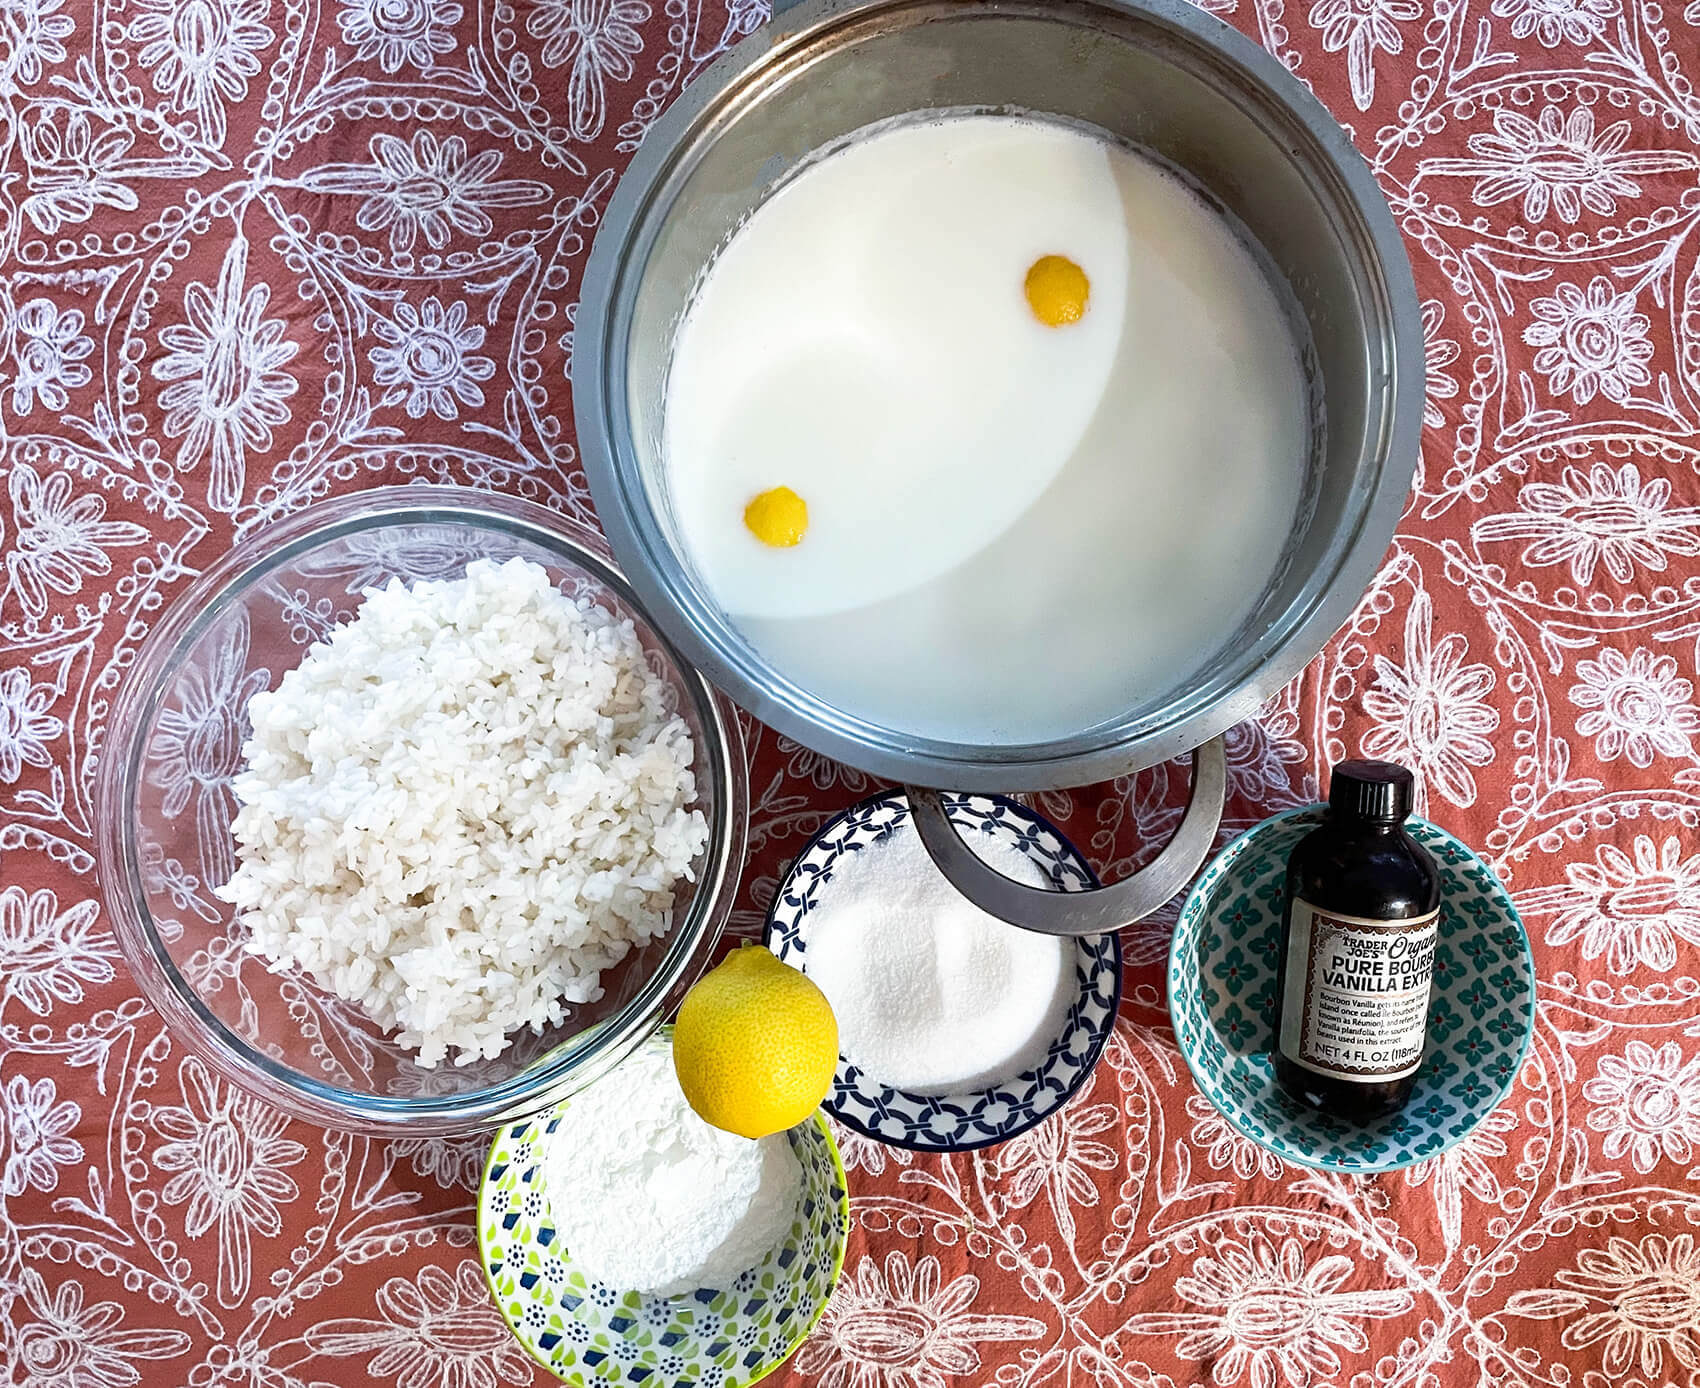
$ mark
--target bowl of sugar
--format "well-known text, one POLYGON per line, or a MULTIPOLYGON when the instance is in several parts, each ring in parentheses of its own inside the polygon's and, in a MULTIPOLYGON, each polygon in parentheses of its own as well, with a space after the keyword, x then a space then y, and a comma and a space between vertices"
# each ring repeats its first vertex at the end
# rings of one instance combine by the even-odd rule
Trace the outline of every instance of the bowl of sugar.
POLYGON ((848 1184, 835 1141, 820 1113, 789 1131, 755 1141, 711 1128, 688 1107, 674 1075, 669 1027, 613 1070, 556 1108, 500 1129, 492 1142, 479 1194, 477 1224, 481 1262, 498 1309, 527 1353, 546 1370, 574 1384, 713 1384, 720 1388, 745 1388, 779 1367, 819 1321, 841 1272, 849 1228, 848 1184))
MULTIPOLYGON (((764 942, 778 958, 814 978, 833 1006, 840 1030, 840 1061, 824 1108, 847 1127, 878 1141, 918 1151, 964 1151, 995 1144, 1027 1131, 1060 1109, 1087 1082, 1115 1021, 1121 993, 1121 952, 1117 935, 1060 938, 1024 930, 990 917, 959 895, 928 858, 902 790, 892 790, 864 800, 830 820, 799 855, 774 896, 764 942)), ((998 795, 974 794, 946 798, 950 819, 981 859, 1018 882, 1059 892, 1086 892, 1098 885, 1090 866, 1060 831, 1032 810, 998 795)))

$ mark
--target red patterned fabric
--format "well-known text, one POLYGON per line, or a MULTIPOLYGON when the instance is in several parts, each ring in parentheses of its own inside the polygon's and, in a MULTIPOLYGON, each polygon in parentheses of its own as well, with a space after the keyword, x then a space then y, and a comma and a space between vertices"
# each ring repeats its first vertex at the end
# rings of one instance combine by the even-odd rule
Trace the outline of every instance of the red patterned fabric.
MULTIPOLYGON (((1240 1140, 1197 1098, 1175 1051, 1160 995, 1166 920, 1131 933, 1124 1015, 1090 1090, 1039 1131, 981 1155, 934 1161, 847 1140, 857 1227, 832 1311, 780 1380, 850 1388, 1494 1385, 1623 1388, 1700 1381, 1700 712, 1695 693, 1700 581, 1700 4, 1660 0, 1215 0, 1208 7, 1273 49, 1352 129, 1407 233, 1428 335, 1429 398, 1419 483, 1380 578, 1325 654, 1230 745, 1230 831, 1314 796, 1327 763, 1355 753, 1399 757, 1421 773, 1426 811, 1489 854, 1528 918, 1542 986, 1537 1040, 1509 1101, 1461 1149, 1406 1173, 1350 1181, 1293 1170, 1240 1140)), ((288 1124, 187 1060, 128 982, 95 892, 90 774, 113 687, 162 604, 231 540, 332 491, 418 477, 510 490, 589 517, 570 424, 573 305, 597 212, 646 124, 706 62, 763 17, 741 0, 0 0, 0 1306, 0 1366, 38 1388, 214 1383, 489 1388, 534 1376, 491 1309, 476 1267, 469 1214, 479 1143, 373 1142, 288 1124)), ((823 818, 871 788, 865 778, 751 727, 754 820, 737 933, 753 934, 779 873, 823 818)), ((1177 818, 1183 767, 1042 802, 1113 875, 1177 818)))

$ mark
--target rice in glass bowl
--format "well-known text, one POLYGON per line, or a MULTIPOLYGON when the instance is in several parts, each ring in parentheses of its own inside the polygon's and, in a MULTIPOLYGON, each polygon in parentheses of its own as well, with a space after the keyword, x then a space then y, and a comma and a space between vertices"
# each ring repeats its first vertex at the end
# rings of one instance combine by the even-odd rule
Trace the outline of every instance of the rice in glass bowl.
POLYGON ((734 711, 650 624, 597 534, 531 502, 459 488, 415 485, 367 490, 315 504, 237 544, 187 587, 144 640, 116 696, 95 781, 100 882, 119 945, 142 990, 183 1045, 225 1077, 299 1118, 331 1127, 382 1135, 449 1135, 479 1130, 555 1103, 612 1066, 659 1025, 709 960, 731 908, 744 849, 748 799, 742 743, 734 711), (243 771, 250 698, 275 689, 314 644, 354 619, 365 591, 388 583, 462 579, 477 560, 541 565, 562 592, 629 619, 665 711, 683 720, 692 751, 688 773, 708 837, 675 886, 670 927, 601 973, 601 998, 567 1006, 558 1024, 515 1032, 499 1056, 426 1065, 355 1003, 338 997, 295 968, 276 971, 247 948, 249 925, 215 890, 231 879, 237 867, 232 780, 243 771))

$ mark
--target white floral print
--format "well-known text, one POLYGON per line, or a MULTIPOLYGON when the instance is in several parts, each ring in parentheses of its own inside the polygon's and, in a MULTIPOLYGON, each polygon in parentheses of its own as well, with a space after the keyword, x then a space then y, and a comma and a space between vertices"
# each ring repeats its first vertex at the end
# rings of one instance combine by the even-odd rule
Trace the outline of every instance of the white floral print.
POLYGON ((1374 658, 1375 686, 1363 695, 1364 708, 1379 724, 1363 736, 1361 746, 1367 756, 1407 762, 1423 781, 1433 783, 1450 802, 1466 808, 1476 801, 1477 788, 1472 768, 1488 765, 1495 753, 1488 737, 1499 726, 1499 713, 1485 699, 1495 686, 1495 673, 1484 663, 1465 663, 1469 645, 1463 635, 1454 631, 1434 642, 1432 601, 1426 591, 1418 590, 1411 599, 1404 629, 1405 661, 1402 666, 1379 654, 1374 658))
POLYGON ((265 318, 271 290, 264 282, 246 288, 247 241, 239 236, 226 253, 216 287, 191 282, 183 299, 187 322, 163 327, 159 338, 167 353, 152 367, 154 378, 167 383, 159 398, 166 412, 164 427, 167 437, 183 439, 176 459, 179 469, 188 470, 210 455, 207 503, 218 511, 233 512, 238 506, 245 486, 247 449, 266 451, 272 447, 272 429, 290 421, 291 411, 285 402, 297 392, 297 381, 282 368, 296 356, 299 345, 284 338, 285 321, 265 318))
POLYGON ((1405 1180, 1410 1185, 1431 1187, 1443 1234, 1449 1248, 1457 1245, 1463 1236, 1463 1197, 1466 1193, 1486 1205, 1498 1205, 1504 1193, 1494 1166, 1509 1154, 1505 1136, 1518 1125, 1513 1112, 1503 1108, 1491 1112, 1463 1139, 1441 1154, 1426 1159, 1406 1169, 1405 1180))
POLYGON ((438 581, 459 577, 469 562, 489 555, 488 540, 473 544, 455 529, 424 529, 395 533, 385 529, 351 534, 342 544, 302 556, 301 570, 308 575, 340 578, 346 593, 357 596, 370 586, 382 586, 395 576, 407 581, 438 581))
POLYGON ((161 1141, 151 1155, 155 1168, 172 1174, 159 1194, 167 1206, 186 1206, 184 1228, 189 1239, 199 1239, 216 1228, 218 1247, 218 1297, 223 1306, 243 1305, 249 1288, 252 1235, 274 1237, 281 1231, 280 1206, 296 1199, 300 1188, 285 1171, 305 1159, 306 1147, 283 1135, 289 1123, 284 1114, 216 1080, 196 1057, 188 1057, 177 1069, 184 1104, 155 1107, 149 1120, 161 1141))
POLYGON ((1011 1208, 1025 1208, 1043 1191, 1063 1238, 1072 1244, 1076 1227, 1073 1206, 1096 1206, 1100 1197, 1092 1173, 1113 1171, 1122 1160, 1119 1151, 1097 1137, 1114 1129, 1117 1114, 1113 1104, 1087 1105, 1077 1100, 1027 1132, 1002 1144, 993 1160, 997 1173, 1007 1181, 1006 1198, 1011 1208))
POLYGON ((1377 51, 1396 56, 1404 50, 1404 39, 1398 25, 1419 19, 1423 13, 1419 0, 1318 0, 1309 11, 1309 24, 1321 31, 1324 51, 1331 53, 1346 49, 1349 82, 1355 106, 1366 111, 1373 101, 1375 84, 1374 62, 1377 51))
POLYGON ((1619 0, 1493 0, 1492 14, 1510 19, 1512 37, 1520 39, 1533 35, 1544 47, 1553 48, 1566 41, 1585 46, 1603 33, 1606 21, 1618 14, 1619 0))
POLYGON ((44 235, 53 235, 64 226, 88 221, 100 207, 133 212, 139 204, 136 192, 114 176, 134 143, 134 135, 121 125, 109 125, 97 133, 89 113, 75 108, 62 112, 51 107, 38 122, 21 126, 22 144, 31 167, 30 186, 34 191, 22 202, 23 211, 44 235), (62 117, 65 123, 63 133, 55 120, 62 117))
POLYGON ((849 795, 861 795, 873 784, 865 773, 817 753, 781 735, 778 739, 778 750, 787 760, 787 774, 794 778, 807 781, 818 789, 824 790, 841 786, 849 795))
POLYGON ((398 254, 411 251, 419 237, 433 250, 445 247, 454 231, 469 236, 488 236, 494 225, 487 209, 533 205, 546 201, 551 193, 546 185, 526 180, 497 180, 503 157, 501 151, 489 148, 470 158, 466 141, 458 135, 440 139, 428 130, 418 130, 409 143, 389 134, 374 135, 370 142, 371 164, 325 164, 302 178, 302 186, 316 192, 357 195, 364 198, 356 214, 356 224, 367 232, 388 230, 391 249, 398 254))
POLYGON ((1335 1379, 1344 1370, 1338 1350, 1361 1355, 1369 1346, 1358 1320, 1397 1316, 1412 1307, 1412 1295, 1401 1289, 1343 1290, 1354 1269, 1350 1258, 1332 1253, 1307 1266, 1305 1246, 1291 1236, 1278 1243, 1256 1232, 1244 1242, 1226 1241, 1196 1260, 1190 1274, 1177 1279, 1173 1288, 1180 1301, 1198 1310, 1136 1314, 1124 1327, 1132 1334, 1180 1334, 1174 1351, 1185 1359, 1214 1360, 1212 1381, 1225 1387, 1247 1378, 1255 1388, 1273 1388, 1279 1379, 1294 1388, 1307 1388, 1314 1382, 1335 1379))
POLYGON ((593 140, 599 135, 607 119, 606 82, 630 80, 635 70, 633 59, 643 49, 639 27, 652 15, 648 0, 533 0, 526 28, 532 37, 542 40, 541 60, 551 69, 570 64, 567 98, 570 133, 578 140, 593 140))
POLYGON ((561 372, 570 385, 572 378, 572 369, 576 332, 576 322, 579 306, 576 302, 566 306, 563 314, 566 325, 555 341, 562 357, 561 372))
MULTIPOLYGON (((939 1159, 841 1132, 856 1224, 832 1316, 768 1384, 841 1388, 1297 1388, 1603 1388, 1700 1388, 1700 1233, 1700 1140, 1687 1124, 1700 1031, 1700 734, 1681 726, 1700 698, 1700 106, 1700 0, 1201 1, 1285 59, 1339 117, 1392 201, 1417 279, 1424 384, 1401 408, 1424 421, 1418 477, 1390 563, 1329 652, 1226 739, 1229 833, 1315 795, 1329 759, 1387 749, 1420 771, 1427 809, 1503 870, 1534 942, 1543 1025, 1506 1101, 1456 1146, 1404 1170, 1335 1182, 1255 1146, 1198 1096, 1161 1021, 1161 966, 1178 902, 1125 936, 1130 997, 1092 1093, 1106 1126, 1002 1172, 1000 1146, 939 1159), (1568 696, 1605 649, 1679 683, 1646 704, 1677 756, 1568 696), (1196 1301, 1199 1259, 1244 1258, 1255 1230, 1266 1238, 1265 1279, 1196 1301), (1358 1315, 1329 1297, 1401 1288, 1414 1303, 1398 1316, 1358 1315), (1317 1333, 1337 1313, 1370 1342, 1361 1355, 1317 1333), (1137 1312, 1198 1316, 1172 1328, 1122 1327, 1137 1312)), ((571 409, 599 344, 574 357, 587 255, 626 155, 734 41, 767 22, 767 0, 0 0, 0 1388, 525 1388, 548 1374, 519 1360, 472 1268, 476 1142, 279 1131, 307 1155, 282 1167, 275 1237, 248 1223, 247 1295, 228 1310, 218 1216, 189 1238, 194 1195, 254 1160, 231 1126, 204 1123, 177 1042, 134 990, 99 885, 100 778, 119 772, 110 719, 140 646, 199 571, 321 499, 408 480, 487 486, 590 520, 571 409), (444 320, 464 300, 476 406, 398 352, 433 295, 444 320), (204 1134, 205 1177, 159 1168, 159 1108, 204 1134)), ((338 1033, 358 1019, 244 960, 219 900, 247 698, 356 609, 368 584, 454 577, 472 556, 451 528, 350 536, 266 585, 251 633, 217 618, 191 669, 173 669, 139 766, 144 801, 177 813, 136 842, 136 870, 172 952, 227 1019, 332 1082, 345 1066, 393 1097, 466 1089, 472 1074, 429 1076, 338 1033)), ((758 846, 733 908, 751 935, 785 865, 823 817, 874 783, 747 720, 758 846)), ((1030 796, 1115 875, 1155 851, 1186 795, 1184 766, 1135 786, 1030 796)), ((1494 1006, 1452 1038, 1469 1054, 1502 1019, 1494 1006)), ((1440 1087, 1445 1104, 1477 1093, 1467 1067, 1440 1087)))
POLYGON ((444 1189, 462 1188, 471 1191, 477 1190, 488 1143, 475 1139, 417 1138, 396 1140, 392 1145, 392 1153, 398 1159, 406 1159, 416 1175, 430 1179, 444 1189))
POLYGON ((1566 1349, 1580 1351, 1605 1341, 1603 1369, 1613 1382, 1638 1370, 1647 1384, 1668 1382, 1700 1370, 1700 1252, 1691 1233, 1670 1237, 1651 1233, 1638 1243, 1619 1236, 1610 1237, 1604 1248, 1583 1249, 1574 1266, 1555 1273, 1557 1287, 1513 1293, 1506 1304, 1511 1315, 1540 1319, 1565 1319, 1561 1342, 1566 1349))
POLYGON ((1303 746, 1294 739, 1277 735, 1261 717, 1252 717, 1237 724, 1224 735, 1229 794, 1242 797, 1253 805, 1267 809, 1301 803, 1292 786, 1291 768, 1302 763, 1306 756, 1303 746))
POLYGON ((884 1174, 888 1163, 905 1166, 912 1164, 914 1155, 907 1150, 874 1140, 841 1125, 834 1120, 829 1120, 846 1171, 860 1169, 875 1177, 884 1174))
POLYGON ((1700 556, 1700 507, 1672 507, 1672 481, 1659 475, 1643 481, 1637 465, 1628 462, 1617 468, 1598 462, 1585 473, 1578 467, 1566 467, 1559 482, 1531 482, 1520 489, 1517 512, 1482 519, 1472 529, 1477 541, 1527 540, 1519 558, 1526 565, 1537 568, 1568 562, 1573 582, 1587 589, 1601 566, 1615 582, 1627 584, 1635 580, 1637 568, 1664 573, 1672 556, 1700 556))
POLYGON ((417 419, 431 413, 444 421, 456 419, 461 406, 475 408, 484 405, 484 394, 479 384, 495 375, 494 361, 475 352, 485 342, 486 328, 469 320, 466 303, 458 300, 446 308, 433 295, 417 309, 404 301, 395 306, 393 318, 376 320, 375 331, 382 344, 369 349, 376 384, 387 388, 381 402, 387 405, 404 404, 408 416, 417 419))
POLYGON ((1678 675, 1675 658, 1642 647, 1627 655, 1607 647, 1596 660, 1580 660, 1576 666, 1579 682, 1569 690, 1569 700, 1584 712, 1576 719, 1577 734, 1595 739, 1596 754, 1607 763, 1624 757, 1635 767, 1648 768, 1657 756, 1684 758, 1693 755, 1692 737, 1700 731, 1700 710, 1692 704, 1693 683, 1678 675))
POLYGON ((452 1271, 428 1265, 413 1279, 397 1276, 386 1281, 375 1296, 381 1319, 340 1317, 308 1328, 305 1342, 318 1353, 335 1356, 371 1355, 365 1370, 372 1379, 393 1379, 399 1388, 496 1388, 496 1384, 526 1385, 533 1382, 532 1364, 494 1308, 476 1260, 466 1259, 452 1271))
POLYGON ((1602 218, 1615 215, 1618 199, 1638 199, 1643 191, 1635 177, 1691 168, 1695 157, 1676 151, 1643 151, 1626 149, 1634 127, 1625 119, 1596 132, 1593 109, 1579 104, 1566 115, 1559 107, 1548 105, 1535 120, 1507 107, 1495 112, 1493 132, 1473 135, 1467 145, 1474 158, 1425 160, 1420 169, 1424 175, 1474 177, 1473 201, 1482 207, 1522 198, 1522 216, 1530 225, 1543 221, 1551 210, 1565 224, 1576 224, 1584 209, 1602 218))
POLYGON ((1644 1040, 1630 1039, 1621 1057, 1606 1055, 1599 1060, 1595 1076, 1583 1086, 1583 1095, 1593 1107, 1586 1118, 1589 1129, 1606 1134, 1602 1150, 1607 1158, 1615 1160, 1627 1154, 1637 1172, 1650 1173, 1662 1158, 1686 1164, 1700 1141, 1700 1054, 1686 1059, 1678 1042, 1669 1041, 1656 1049, 1644 1040))
POLYGON ((363 61, 375 58, 386 73, 396 74, 405 65, 428 70, 439 56, 454 52, 456 45, 454 30, 463 17, 463 6, 450 0, 346 0, 336 16, 345 42, 353 46, 357 58, 363 61))
POLYGON ((274 36, 267 24, 272 0, 134 0, 140 13, 127 28, 128 41, 138 45, 137 62, 150 71, 154 90, 170 101, 172 110, 196 116, 203 138, 215 147, 223 143, 227 129, 226 106, 247 100, 250 80, 262 71, 258 54, 271 45, 274 36))
POLYGON ((979 1278, 967 1272, 943 1286, 939 1260, 928 1254, 911 1265, 901 1251, 888 1253, 883 1270, 872 1258, 862 1257, 853 1276, 845 1275, 828 1306, 819 1328, 802 1345, 795 1364, 800 1375, 812 1376, 821 1388, 940 1388, 980 1369, 980 1343, 1034 1340, 1046 1332, 1043 1322, 1020 1316, 975 1314, 970 1310, 980 1291, 979 1278))
POLYGON ((63 63, 67 56, 63 41, 75 31, 75 19, 64 12, 65 0, 0 0, 0 87, 12 80, 22 85, 40 82, 44 74, 44 64, 63 63))
POLYGON ((1224 1119, 1216 1108, 1201 1095, 1193 1094, 1186 1099, 1185 1112, 1194 1120, 1190 1130, 1191 1141, 1205 1150, 1206 1160, 1212 1170, 1229 1170, 1243 1182, 1258 1176, 1271 1181, 1280 1179, 1286 1166, 1279 1156, 1246 1138, 1224 1119))
POLYGON ((466 1064, 428 1070, 412 1064, 399 1067, 386 1082, 386 1092, 397 1097, 437 1098, 462 1094, 472 1089, 495 1084, 512 1074, 512 1059, 528 1041, 523 1038, 499 1060, 478 1060, 466 1064))
POLYGON ((80 592, 85 575, 105 576, 113 570, 109 547, 143 545, 149 536, 139 523, 106 520, 107 499, 95 493, 76 495, 71 474, 57 471, 42 479, 28 464, 18 463, 7 482, 16 529, 13 545, 6 557, 8 591, 0 596, 0 613, 5 612, 6 598, 15 593, 25 614, 38 619, 46 613, 49 591, 71 597, 80 592))
POLYGON ((234 872, 235 863, 228 830, 236 808, 229 783, 241 761, 243 722, 248 701, 270 683, 267 669, 246 670, 250 638, 245 617, 237 616, 212 646, 206 667, 188 666, 178 678, 175 706, 162 710, 148 752, 147 780, 165 791, 159 812, 167 819, 173 819, 194 801, 200 880, 212 888, 225 884, 234 872))
POLYGON ((1428 427, 1439 428, 1445 424, 1445 416, 1436 402, 1456 398, 1459 388, 1458 382, 1447 370, 1460 354, 1459 344, 1439 334, 1445 315, 1445 305, 1437 300, 1427 300, 1422 303, 1420 311, 1423 325, 1426 387, 1424 410, 1424 422, 1428 427))
POLYGON ((1551 914, 1555 918, 1545 940, 1556 948, 1580 941, 1583 958, 1592 961, 1604 955, 1611 973, 1624 976, 1642 965, 1665 973, 1678 965, 1677 941, 1700 948, 1700 851, 1685 857, 1683 840, 1673 834, 1658 844, 1648 835, 1636 835, 1629 855, 1612 843, 1596 848, 1595 863, 1566 863, 1566 885, 1540 888, 1519 894, 1517 904, 1525 918, 1551 914))
MULTIPOLYGON (((191 913, 207 924, 213 924, 222 919, 219 911, 206 897, 203 884, 198 877, 188 871, 180 860, 168 856, 162 846, 150 838, 144 838, 141 844, 140 873, 143 886, 148 893, 168 899, 171 910, 180 913, 191 913)), ((182 921, 166 917, 157 921, 161 936, 171 943, 182 937, 182 921)))
POLYGON ((16 999, 37 1016, 47 1016, 57 1001, 73 1004, 83 1001, 83 984, 107 984, 115 978, 116 943, 108 932, 96 929, 100 903, 90 898, 60 911, 58 897, 50 888, 28 893, 15 884, 0 890, 0 999, 16 999))
POLYGON ((188 1334, 176 1329, 121 1329, 126 1310, 118 1302, 107 1300, 88 1305, 81 1282, 67 1279, 52 1294, 38 1269, 25 1266, 18 1277, 23 1305, 34 1319, 21 1322, 12 1348, 28 1388, 134 1388, 143 1378, 135 1361, 170 1359, 187 1352, 192 1345, 188 1334))
POLYGON ((1570 394, 1577 404, 1585 405, 1598 394, 1620 404, 1628 400, 1634 388, 1650 384, 1651 376, 1646 364, 1653 355, 1648 316, 1636 311, 1634 291, 1619 292, 1607 276, 1595 276, 1585 290, 1574 283, 1559 283, 1553 296, 1537 298, 1530 305, 1535 321, 1524 328, 1523 342, 1538 348, 1532 364, 1555 394, 1570 394))
POLYGON ((81 1107, 72 1100, 59 1101, 54 1079, 43 1077, 32 1082, 26 1075, 13 1075, 0 1093, 0 1104, 7 1154, 0 1180, 0 1192, 13 1198, 32 1188, 48 1192, 58 1188, 61 1168, 82 1162, 85 1151, 74 1134, 81 1120, 81 1107))
POLYGON ((83 313, 72 309, 61 312, 51 299, 35 298, 21 305, 12 317, 13 378, 11 392, 11 411, 20 417, 32 413, 38 402, 45 411, 63 412, 70 403, 68 389, 78 389, 90 383, 93 373, 84 360, 93 353, 93 341, 83 334, 83 313))
POLYGON ((63 721, 48 712, 57 695, 53 685, 33 682, 29 671, 21 666, 0 670, 0 784, 18 782, 26 765, 46 769, 53 765, 47 746, 64 732, 63 721))

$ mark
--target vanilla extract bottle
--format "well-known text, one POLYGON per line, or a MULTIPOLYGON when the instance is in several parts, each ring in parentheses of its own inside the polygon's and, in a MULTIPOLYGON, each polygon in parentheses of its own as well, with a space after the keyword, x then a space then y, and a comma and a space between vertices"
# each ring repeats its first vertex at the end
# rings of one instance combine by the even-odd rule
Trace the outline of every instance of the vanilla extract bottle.
POLYGON ((1403 828, 1412 808, 1413 777, 1406 768, 1386 761, 1345 761, 1334 767, 1325 822, 1299 842, 1289 858, 1286 913, 1277 984, 1275 1075, 1285 1090, 1297 1099, 1330 1115, 1356 1122, 1372 1121, 1402 1107, 1414 1087, 1424 1050, 1440 902, 1439 874, 1429 853, 1403 828))

